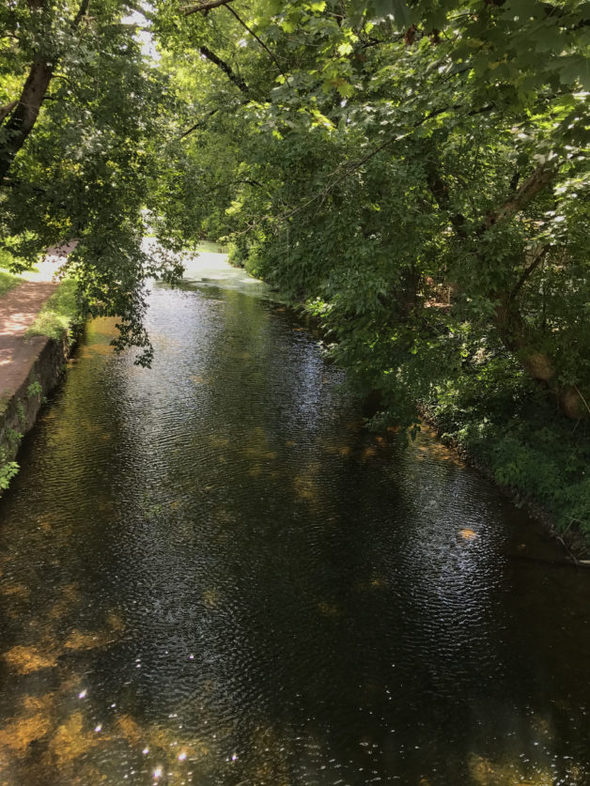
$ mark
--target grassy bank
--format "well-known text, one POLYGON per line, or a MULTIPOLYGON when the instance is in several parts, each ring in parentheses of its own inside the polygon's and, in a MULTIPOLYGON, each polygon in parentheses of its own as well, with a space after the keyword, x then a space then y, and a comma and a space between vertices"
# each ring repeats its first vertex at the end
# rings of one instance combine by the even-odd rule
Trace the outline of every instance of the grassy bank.
POLYGON ((5 271, 0 270, 0 297, 5 294, 16 286, 23 281, 21 278, 5 271))
POLYGON ((422 403, 426 414, 435 424, 443 442, 454 446, 498 484, 509 489, 516 501, 545 511, 558 534, 580 535, 590 551, 590 420, 573 421, 565 417, 544 393, 530 381, 510 357, 497 357, 482 367, 470 366, 461 375, 440 386, 435 397, 422 403))
POLYGON ((74 328, 80 321, 80 308, 77 293, 77 286, 75 281, 68 279, 64 279, 54 293, 45 303, 34 322, 27 330, 26 336, 41 335, 58 340, 70 336, 74 328))

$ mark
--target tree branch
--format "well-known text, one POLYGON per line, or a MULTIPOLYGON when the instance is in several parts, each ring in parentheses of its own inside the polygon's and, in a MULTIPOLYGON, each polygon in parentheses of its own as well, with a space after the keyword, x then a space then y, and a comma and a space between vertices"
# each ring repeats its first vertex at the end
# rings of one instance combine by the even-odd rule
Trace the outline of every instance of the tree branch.
POLYGON ((199 12, 205 12, 211 9, 225 5, 226 5, 234 0, 205 0, 205 1, 192 6, 188 6, 183 9, 183 15, 186 16, 199 12))
POLYGON ((539 249, 534 256, 532 261, 529 265, 523 272, 519 280, 509 295, 509 300, 513 300, 519 292, 526 282, 542 261, 550 246, 546 245, 539 249))
POLYGON ((15 100, 1 107, 0 108, 0 125, 6 117, 11 113, 18 104, 18 100, 15 100))
POLYGON ((554 164, 544 164, 539 165, 524 183, 515 191, 514 195, 501 206, 495 210, 488 213, 482 226, 479 231, 481 233, 487 230, 503 219, 509 218, 518 212, 552 181, 555 176, 557 168, 554 164))
POLYGON ((209 118, 216 114, 220 110, 217 108, 208 112, 206 116, 190 127, 180 135, 177 139, 179 141, 183 139, 195 131, 204 126, 209 118))
MULTIPOLYGON (((337 175, 338 169, 342 172, 323 189, 312 196, 301 205, 277 217, 277 221, 283 221, 288 219, 297 214, 308 207, 319 199, 323 201, 329 193, 341 182, 388 146, 402 141, 407 138, 419 127, 429 120, 452 109, 457 107, 446 107, 432 111, 413 124, 410 130, 401 134, 396 134, 388 138, 374 149, 359 159, 348 164, 342 165, 332 174, 337 175)), ((272 217, 268 215, 262 220, 268 220, 272 217)), ((249 231, 254 227, 252 226, 245 231, 249 231)))
POLYGON ((438 168, 431 159, 427 162, 426 175, 426 180, 429 188, 436 202, 441 209, 449 213, 449 219, 457 234, 461 237, 465 238, 465 217, 460 213, 452 213, 448 186, 444 181, 438 168))
POLYGON ((203 56, 219 67, 240 90, 242 92, 247 95, 249 94, 249 90, 248 86, 243 79, 234 72, 230 65, 219 57, 206 46, 202 45, 199 50, 203 56))
MULTIPOLYGON (((46 97, 49 86, 54 74, 56 66, 56 62, 48 62, 46 58, 37 53, 31 66, 20 96, 9 112, 0 117, 0 122, 4 122, 5 139, 0 148, 0 183, 3 181, 10 168, 15 157, 23 146, 36 123, 42 104, 46 97)), ((71 23, 71 29, 75 31, 87 11, 90 0, 81 0, 77 13, 71 23)), ((35 11, 45 6, 45 0, 29 0, 30 7, 35 11)))
POLYGON ((247 23, 239 16, 235 10, 228 5, 225 5, 226 8, 236 19, 254 38, 267 53, 270 57, 283 77, 287 78, 282 69, 275 55, 253 29, 249 27, 247 23))
POLYGON ((85 16, 88 9, 89 3, 90 0, 82 0, 77 13, 72 22, 71 26, 74 31, 79 25, 83 17, 85 16))
POLYGON ((4 140, 0 148, 0 183, 4 179, 15 157, 22 147, 35 124, 43 101, 48 89, 53 74, 54 66, 46 62, 45 58, 37 56, 31 66, 20 97, 4 124, 5 135, 4 140))

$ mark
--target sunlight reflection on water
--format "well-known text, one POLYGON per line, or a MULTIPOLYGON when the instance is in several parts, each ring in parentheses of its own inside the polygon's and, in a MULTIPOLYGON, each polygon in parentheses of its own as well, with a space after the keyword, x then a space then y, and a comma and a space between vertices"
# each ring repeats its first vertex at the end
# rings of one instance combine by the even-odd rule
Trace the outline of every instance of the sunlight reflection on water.
POLYGON ((213 252, 190 270, 191 280, 180 289, 154 288, 149 320, 157 351, 153 369, 145 371, 109 349, 113 323, 102 319, 92 324, 63 390, 26 443, 22 472, 0 506, 0 598, 2 641, 0 697, 0 782, 9 786, 178 783, 205 786, 304 786, 384 784, 449 785, 580 784, 590 782, 587 730, 590 574, 527 560, 527 555, 554 558, 559 552, 541 531, 425 432, 406 448, 391 435, 368 435, 341 386, 341 372, 323 362, 316 342, 270 299, 264 284, 248 282, 213 252))

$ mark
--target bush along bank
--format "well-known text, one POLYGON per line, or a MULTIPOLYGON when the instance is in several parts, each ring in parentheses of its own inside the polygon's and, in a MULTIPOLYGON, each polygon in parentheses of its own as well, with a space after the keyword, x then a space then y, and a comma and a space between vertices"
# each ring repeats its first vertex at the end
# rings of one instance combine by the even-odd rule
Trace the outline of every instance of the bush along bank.
POLYGON ((442 442, 456 448, 467 461, 488 476, 516 502, 549 525, 551 531, 568 545, 580 560, 590 558, 590 422, 587 418, 574 421, 564 416, 559 409, 519 368, 513 358, 500 354, 484 365, 468 364, 463 373, 437 386, 435 394, 419 404, 424 415, 435 427, 442 442))
POLYGON ((19 370, 17 381, 6 391, 0 404, 0 494, 6 490, 19 468, 16 458, 24 435, 32 428, 47 397, 61 381, 66 368, 66 364, 82 332, 84 322, 78 301, 75 281, 64 280, 44 305, 34 323, 27 331, 25 340, 27 344, 27 359, 19 370))

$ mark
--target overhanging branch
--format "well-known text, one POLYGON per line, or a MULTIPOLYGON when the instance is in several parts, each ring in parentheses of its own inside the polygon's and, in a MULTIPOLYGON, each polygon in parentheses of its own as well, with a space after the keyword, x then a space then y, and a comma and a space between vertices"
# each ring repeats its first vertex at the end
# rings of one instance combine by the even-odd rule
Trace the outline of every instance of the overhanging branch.
POLYGON ((247 95, 249 94, 249 90, 248 86, 242 78, 235 73, 229 64, 217 55, 205 45, 201 45, 199 48, 200 53, 211 62, 218 66, 239 89, 242 92, 247 95))
POLYGON ((552 181, 556 174, 557 168, 555 164, 548 164, 544 163, 539 165, 531 175, 524 181, 511 198, 498 208, 488 213, 480 232, 486 231, 500 221, 511 217, 522 209, 541 191, 552 181))
POLYGON ((185 131, 178 137, 178 140, 181 140, 200 128, 204 127, 206 124, 208 119, 214 115, 220 110, 214 109, 207 113, 207 115, 185 131))
POLYGON ((509 300, 513 300, 522 288, 534 271, 538 268, 549 248, 549 246, 545 245, 536 252, 531 262, 523 272, 517 283, 509 295, 509 300))
POLYGON ((228 5, 225 5, 227 9, 234 17, 254 38, 270 57, 283 77, 287 78, 282 69, 275 55, 274 54, 265 43, 257 34, 238 14, 235 10, 228 5))
POLYGON ((227 5, 234 0, 204 0, 206 1, 190 6, 188 6, 182 9, 183 15, 186 16, 200 12, 205 12, 211 9, 225 5, 227 5))

